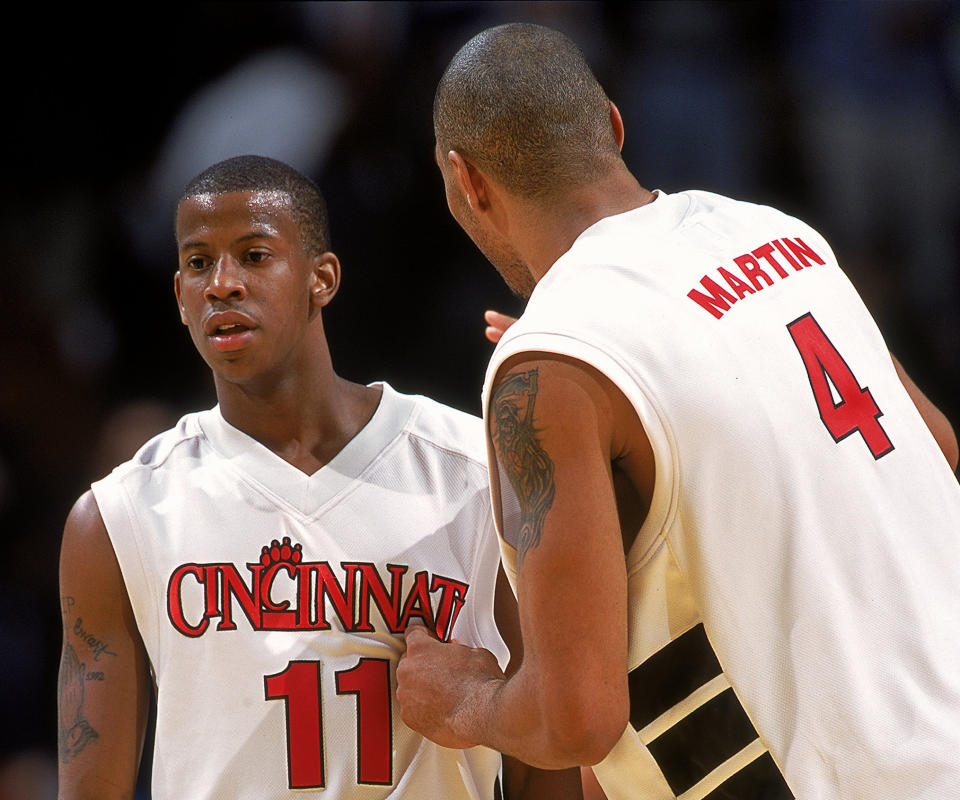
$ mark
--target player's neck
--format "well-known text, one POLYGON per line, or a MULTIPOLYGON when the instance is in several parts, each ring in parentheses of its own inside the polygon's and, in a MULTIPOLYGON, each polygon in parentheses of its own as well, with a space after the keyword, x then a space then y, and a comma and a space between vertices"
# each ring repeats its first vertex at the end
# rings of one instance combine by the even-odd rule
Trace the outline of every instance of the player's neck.
POLYGON ((549 269, 573 244, 584 231, 602 219, 643 206, 655 199, 655 194, 641 186, 628 171, 622 170, 601 181, 595 182, 567 195, 561 202, 548 207, 530 209, 528 219, 530 223, 523 227, 527 232, 522 249, 527 264, 535 280, 539 281, 549 269))
POLYGON ((349 382, 338 376, 328 363, 327 368, 294 371, 278 381, 241 384, 217 380, 217 392, 221 413, 225 420, 259 442, 286 461, 307 474, 312 474, 331 460, 370 420, 379 403, 381 390, 349 382))

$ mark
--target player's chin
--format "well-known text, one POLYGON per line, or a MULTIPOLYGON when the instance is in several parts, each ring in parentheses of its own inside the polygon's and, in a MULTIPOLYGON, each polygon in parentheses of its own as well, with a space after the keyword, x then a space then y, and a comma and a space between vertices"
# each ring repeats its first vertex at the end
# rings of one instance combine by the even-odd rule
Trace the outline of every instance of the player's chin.
POLYGON ((255 382, 265 371, 259 363, 261 359, 257 358, 255 353, 248 351, 233 351, 226 353, 214 351, 202 354, 206 363, 213 373, 219 380, 236 384, 243 384, 255 382))

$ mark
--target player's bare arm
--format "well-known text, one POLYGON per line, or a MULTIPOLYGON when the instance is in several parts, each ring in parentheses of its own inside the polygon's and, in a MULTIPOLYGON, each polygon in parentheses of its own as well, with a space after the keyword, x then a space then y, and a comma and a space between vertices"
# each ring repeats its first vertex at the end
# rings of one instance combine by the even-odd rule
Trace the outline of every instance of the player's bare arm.
MULTIPOLYGON (((509 755, 503 755, 503 795, 508 800, 583 800, 580 771, 575 768, 560 770, 545 770, 530 766, 509 755)), ((523 658, 523 648, 516 600, 501 566, 498 575, 495 598, 495 617, 499 631, 510 651, 510 659, 505 673, 508 678, 518 670, 523 658)))
POLYGON ((945 456, 953 471, 956 472, 960 458, 960 454, 956 435, 950 422, 940 409, 933 404, 912 380, 895 356, 891 356, 898 375, 907 391, 945 456))
POLYGON ((477 653, 430 641, 423 631, 408 634, 408 654, 399 672, 400 700, 406 722, 430 737, 465 744, 483 743, 535 765, 551 769, 601 761, 625 729, 629 705, 626 678, 626 580, 623 547, 610 462, 623 460, 628 443, 622 439, 621 411, 596 373, 572 362, 546 357, 504 365, 491 398, 490 431, 501 474, 501 488, 515 493, 521 510, 517 530, 505 532, 520 543, 521 561, 518 580, 518 602, 524 652, 520 669, 508 679, 489 667, 477 653))
POLYGON ((89 491, 79 499, 67 519, 61 550, 60 580, 63 640, 58 689, 59 745, 59 800, 110 800, 133 797, 145 733, 149 695, 149 677, 145 652, 138 632, 117 561, 93 495, 89 491))

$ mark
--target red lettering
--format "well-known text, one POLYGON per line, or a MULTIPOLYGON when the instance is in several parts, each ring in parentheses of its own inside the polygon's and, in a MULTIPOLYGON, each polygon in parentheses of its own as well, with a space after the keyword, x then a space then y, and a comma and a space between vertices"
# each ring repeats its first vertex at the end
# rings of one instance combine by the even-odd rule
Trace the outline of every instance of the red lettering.
POLYGON ((753 294, 755 290, 749 286, 746 282, 742 280, 721 266, 718 271, 728 284, 734 291, 741 300, 747 294, 753 294))
POLYGON ((800 271, 804 268, 803 265, 798 262, 785 247, 780 240, 773 240, 772 243, 776 248, 784 257, 787 261, 796 271, 800 271))
POLYGON ((749 252, 732 259, 749 283, 741 279, 724 267, 718 267, 717 272, 736 295, 735 297, 707 275, 700 279, 700 284, 707 293, 692 288, 686 295, 719 320, 738 300, 773 285, 774 281, 761 264, 761 259, 772 268, 781 279, 791 275, 774 255, 775 248, 795 271, 800 271, 814 263, 822 265, 827 262, 800 238, 792 239, 785 237, 761 245, 749 252))
POLYGON ((262 627, 261 612, 260 573, 263 567, 259 565, 247 565, 253 573, 252 588, 248 588, 234 565, 229 563, 216 565, 222 579, 221 604, 221 621, 217 627, 217 631, 237 629, 233 619, 232 598, 236 598, 240 605, 241 609, 254 629, 258 631, 262 627))
POLYGON ((207 632, 211 618, 220 617, 217 631, 237 630, 235 602, 253 630, 330 630, 329 609, 333 609, 345 631, 373 632, 376 628, 370 618, 373 606, 377 608, 390 633, 401 633, 413 617, 419 617, 443 639, 448 640, 465 602, 469 584, 441 576, 432 576, 426 571, 416 572, 411 589, 404 594, 403 576, 409 571, 409 566, 389 564, 385 567, 390 575, 389 588, 375 563, 341 563, 345 580, 341 583, 328 562, 305 563, 298 559, 274 561, 269 555, 258 563, 247 563, 252 579, 247 583, 233 563, 200 564, 190 563, 178 566, 170 576, 167 589, 167 612, 172 625, 185 636, 198 637, 207 632), (189 619, 190 609, 201 603, 204 613, 196 623, 189 619), (199 584, 184 595, 184 581, 189 575, 199 584), (278 584, 282 573, 291 584, 278 584), (435 603, 431 602, 431 593, 439 593, 435 603))
POLYGON ((392 576, 390 593, 388 593, 375 566, 371 564, 363 564, 347 565, 343 567, 355 567, 360 573, 361 578, 359 594, 359 612, 355 631, 374 631, 369 618, 371 597, 379 609, 384 620, 392 632, 400 632, 404 629, 398 625, 399 609, 402 577, 409 567, 394 565, 386 565, 392 576))
POLYGON ((265 568, 260 581, 261 591, 261 622, 263 630, 286 630, 297 627, 299 613, 289 610, 290 602, 285 600, 278 604, 273 601, 270 594, 277 573, 282 569, 295 579, 296 573, 294 564, 287 562, 276 562, 265 568))
POLYGON ((761 280, 769 286, 774 283, 767 273, 764 272, 759 263, 752 255, 745 254, 734 258, 735 262, 757 291, 761 290, 766 287, 761 285, 761 280))
POLYGON ((435 634, 443 641, 448 641, 451 636, 455 622, 464 604, 468 586, 462 582, 436 575, 434 575, 431 585, 431 592, 435 592, 439 589, 441 593, 437 608, 435 624, 435 634))
POLYGON ((181 585, 185 576, 189 574, 194 576, 200 584, 204 584, 203 575, 204 571, 201 566, 194 564, 184 564, 177 568, 171 575, 167 590, 167 605, 168 615, 175 628, 183 634, 190 637, 199 637, 205 632, 209 624, 208 614, 204 616, 196 626, 190 625, 184 616, 181 598, 181 585))
POLYGON ((777 273, 782 278, 786 278, 789 274, 772 255, 774 247, 772 243, 767 243, 753 250, 752 254, 758 258, 766 261, 777 273))
POLYGON ((416 573, 414 584, 409 593, 404 605, 403 614, 398 626, 399 631, 405 630, 411 618, 415 616, 420 617, 428 628, 434 627, 433 616, 429 596, 429 592, 427 584, 427 573, 424 571, 416 573))
POLYGON ((783 243, 790 249, 794 256, 806 267, 810 266, 811 262, 822 265, 826 262, 811 248, 807 245, 799 238, 792 240, 784 236, 783 243))
POLYGON ((341 587, 327 562, 321 562, 315 565, 310 565, 318 574, 318 586, 317 611, 319 627, 326 630, 330 627, 326 617, 326 599, 330 600, 337 615, 345 630, 350 631, 355 630, 355 621, 353 612, 355 593, 356 576, 358 569, 357 565, 343 565, 345 572, 345 587, 341 587))
POLYGON ((687 296, 710 313, 719 320, 723 315, 738 300, 709 277, 705 276, 701 280, 701 285, 709 294, 705 294, 695 289, 690 290, 687 296))

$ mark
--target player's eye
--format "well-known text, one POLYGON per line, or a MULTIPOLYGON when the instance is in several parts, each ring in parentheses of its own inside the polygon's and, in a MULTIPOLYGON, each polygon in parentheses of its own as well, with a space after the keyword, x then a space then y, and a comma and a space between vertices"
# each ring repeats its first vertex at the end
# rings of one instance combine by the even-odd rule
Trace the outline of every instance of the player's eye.
POLYGON ((246 253, 246 258, 250 263, 257 264, 263 263, 269 256, 268 252, 256 250, 251 250, 246 253))
POLYGON ((185 264, 187 268, 194 271, 198 271, 203 269, 206 267, 207 263, 206 259, 201 256, 191 256, 186 260, 185 264))

